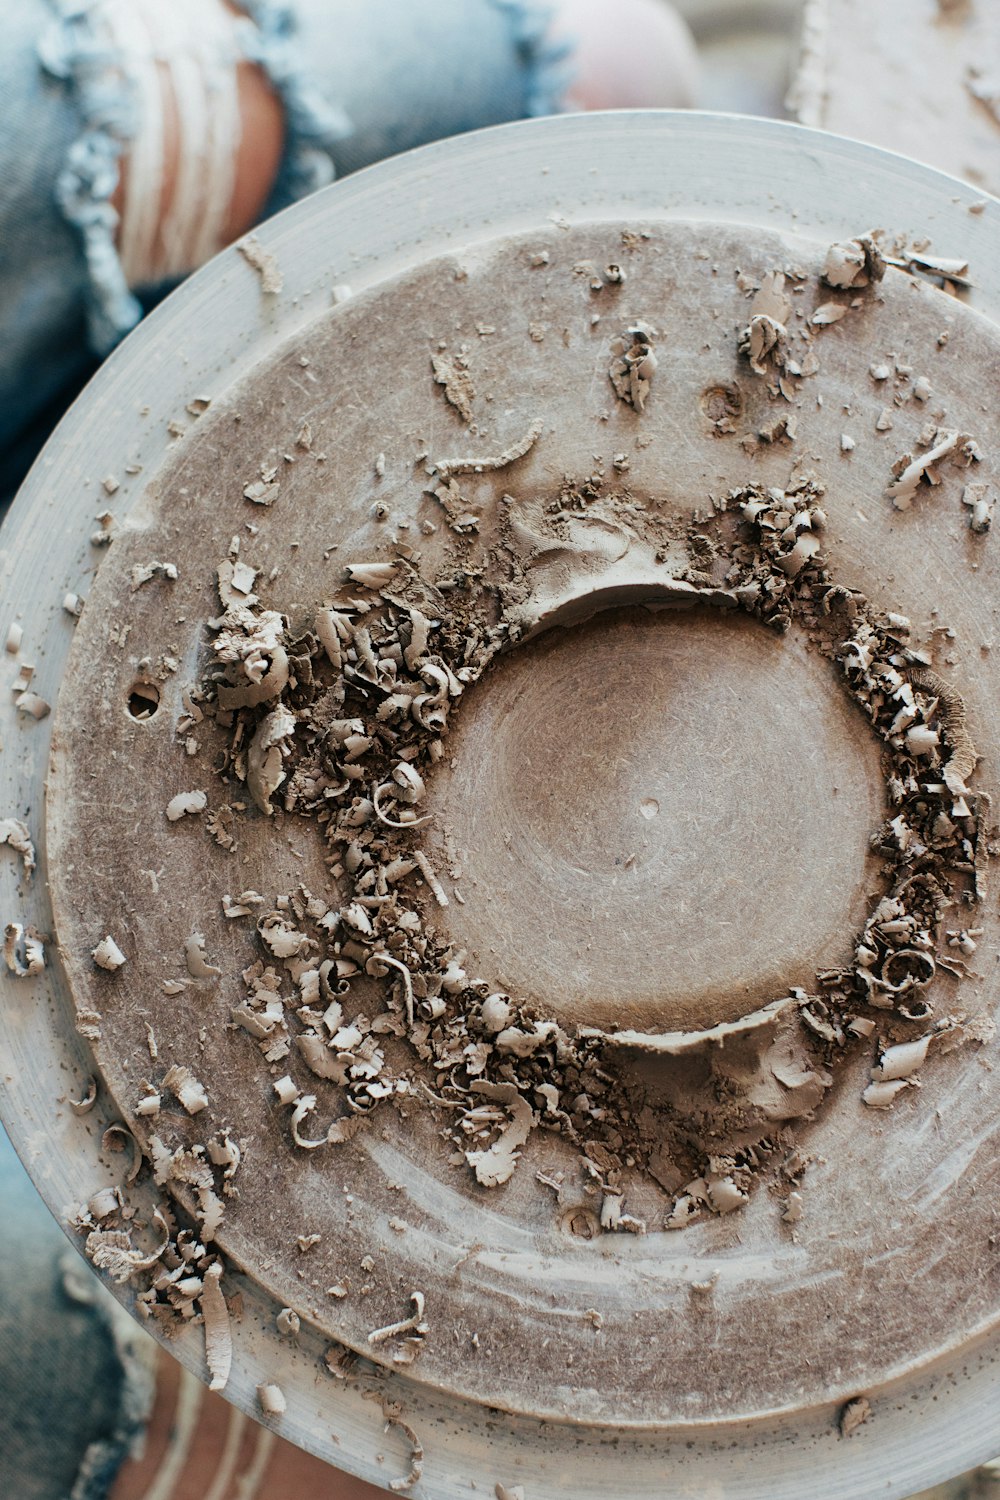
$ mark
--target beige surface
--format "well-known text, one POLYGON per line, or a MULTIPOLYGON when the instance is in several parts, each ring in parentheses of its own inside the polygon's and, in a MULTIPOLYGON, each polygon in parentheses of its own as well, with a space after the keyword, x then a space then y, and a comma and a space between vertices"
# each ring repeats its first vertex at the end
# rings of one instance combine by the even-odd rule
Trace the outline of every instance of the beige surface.
POLYGON ((746 618, 705 609, 687 618, 605 613, 589 624, 551 633, 513 656, 471 698, 452 738, 450 762, 434 785, 431 806, 462 853, 464 905, 448 910, 447 929, 481 972, 550 1013, 577 1024, 673 1030, 713 1026, 763 1006, 791 982, 809 986, 817 969, 849 959, 851 934, 864 921, 868 835, 881 813, 877 746, 857 736, 856 709, 832 695, 828 667, 795 642, 780 641, 746 618), (762 916, 762 892, 769 892, 762 941, 747 941, 762 916), (811 882, 789 876, 812 870, 825 898, 817 904, 811 882))
POLYGON ((810 0, 805 8, 804 51, 791 103, 793 116, 806 123, 908 155, 952 174, 994 195, 1000 194, 1000 8, 991 0, 877 0, 810 0))
POLYGON ((697 108, 786 119, 785 98, 798 62, 798 43, 802 6, 801 0, 676 0, 676 6, 693 32, 700 62, 697 108))
POLYGON ((994 1500, 1000 1492, 1000 1475, 995 1464, 989 1464, 961 1476, 957 1479, 929 1490, 924 1490, 913 1496, 911 1500, 994 1500))

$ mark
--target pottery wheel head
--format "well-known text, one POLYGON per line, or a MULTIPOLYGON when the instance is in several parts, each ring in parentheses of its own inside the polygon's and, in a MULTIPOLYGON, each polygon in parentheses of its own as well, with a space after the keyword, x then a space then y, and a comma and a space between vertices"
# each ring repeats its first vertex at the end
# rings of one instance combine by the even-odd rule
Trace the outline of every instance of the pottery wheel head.
MULTIPOLYGON (((223 1211, 212 1242, 263 1298, 295 1311, 319 1358, 330 1341, 407 1376, 417 1401, 652 1433, 815 1408, 854 1396, 976 1337, 995 1315, 994 1164, 978 1155, 996 1114, 978 1049, 995 1003, 996 905, 976 898, 975 797, 996 787, 998 544, 968 523, 996 492, 1000 346, 992 323, 903 268, 852 289, 823 281, 829 244, 755 226, 621 218, 572 226, 549 221, 406 267, 356 296, 319 297, 284 343, 166 413, 173 435, 158 470, 126 476, 129 453, 106 456, 125 493, 95 500, 111 538, 78 623, 55 714, 45 850, 61 962, 107 1095, 185 1209, 204 1224, 197 1175, 170 1179, 179 1152, 209 1163, 223 1211), (914 941, 869 928, 890 886, 887 848, 905 839, 893 766, 926 755, 928 796, 950 799, 932 835, 953 856, 947 910, 928 883, 894 916, 914 941), (891 733, 863 680, 866 629, 904 691, 891 733), (978 1187, 942 1213, 935 1194, 961 1138, 978 1187), (853 1031, 830 993, 867 964, 873 998, 853 1031), (927 1037, 922 1089, 882 1068, 885 1050, 927 1037), (898 509, 889 490, 951 433, 955 438, 898 509), (804 566, 813 591, 783 617, 770 603, 804 566), (903 1090, 892 1111, 861 1103, 873 1081, 903 1090), (960 730, 981 755, 963 805, 960 730), (223 1186, 227 1139, 242 1151, 235 1195, 223 1186), (404 1320, 419 1289, 422 1329, 371 1336, 404 1320), (913 1298, 930 1265, 947 1296, 913 1298), (871 1338, 872 1319, 890 1307, 892 1340, 871 1338), (124 963, 94 961, 109 936, 124 963)), ((257 273, 233 251, 224 269, 258 292, 257 273)))

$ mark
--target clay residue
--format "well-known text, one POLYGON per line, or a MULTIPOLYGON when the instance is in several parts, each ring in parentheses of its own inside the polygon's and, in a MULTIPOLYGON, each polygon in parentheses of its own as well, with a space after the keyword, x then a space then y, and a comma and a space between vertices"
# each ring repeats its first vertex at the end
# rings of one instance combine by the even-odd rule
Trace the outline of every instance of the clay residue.
MULTIPOLYGON (((330 887, 266 893, 233 1018, 265 1061, 290 1069, 272 1088, 295 1150, 342 1149, 377 1110, 403 1097, 436 1112, 439 1128, 481 1189, 493 1192, 510 1180, 532 1131, 543 1125, 573 1143, 601 1208, 596 1222, 607 1232, 645 1233, 651 1221, 627 1206, 633 1184, 645 1182, 670 1195, 660 1227, 679 1230, 700 1217, 738 1212, 760 1181, 770 1180, 786 1208, 806 1166, 788 1166, 795 1131, 821 1108, 841 1068, 861 1050, 869 1051, 870 1105, 890 1105, 916 1074, 896 1061, 930 1055, 961 1027, 961 1015, 934 1012, 937 969, 959 976, 966 957, 944 934, 943 915, 954 903, 978 900, 982 867, 978 798, 969 787, 976 761, 959 695, 908 648, 909 624, 834 581, 827 562, 823 485, 807 475, 782 489, 750 485, 725 497, 686 534, 672 535, 598 483, 566 488, 557 504, 501 507, 499 524, 506 569, 470 570, 461 592, 390 558, 347 564, 343 589, 314 610, 312 628, 291 638, 286 618, 256 602, 230 607, 216 635, 216 656, 199 696, 229 747, 220 757, 228 775, 244 781, 258 810, 312 821, 326 845, 330 887), (456 894, 424 843, 424 795, 468 687, 554 611, 611 597, 626 559, 628 576, 655 579, 662 598, 743 610, 776 631, 802 630, 830 664, 884 749, 887 819, 872 835, 883 884, 847 962, 740 1020, 705 1032, 655 1035, 568 1029, 468 967, 435 920, 456 894), (267 690, 246 696, 239 679, 267 690)), ((774 276, 763 290, 771 306, 786 293, 774 276)))
POLYGON ((21 856, 25 876, 29 880, 36 867, 35 851, 27 825, 21 820, 14 818, 0 819, 0 846, 5 844, 21 856))
POLYGON ((654 350, 655 330, 644 322, 635 322, 613 340, 610 347, 611 360, 608 370, 609 378, 618 398, 638 412, 643 411, 657 366, 657 358, 654 350))
POLYGON ((863 235, 847 241, 834 243, 828 250, 821 277, 829 286, 841 289, 854 289, 863 288, 882 279, 885 273, 886 263, 875 237, 871 235, 863 235))
MULTIPOLYGON (((953 1004, 976 949, 986 855, 974 748, 960 691, 910 646, 911 626, 836 577, 821 482, 811 474, 716 495, 707 514, 679 519, 629 491, 629 454, 543 493, 490 495, 463 477, 502 472, 528 453, 542 431, 535 421, 510 446, 429 462, 436 486, 421 502, 452 532, 434 563, 384 528, 329 573, 329 592, 286 613, 265 603, 266 585, 233 547, 214 573, 222 612, 211 619, 197 686, 185 693, 178 755, 187 753, 192 728, 226 787, 224 806, 209 813, 207 792, 180 792, 166 806, 171 838, 193 837, 192 815, 230 852, 244 820, 255 836, 306 829, 322 843, 324 876, 255 892, 226 875, 217 895, 238 960, 233 974, 208 961, 200 932, 182 944, 186 976, 163 985, 173 1004, 225 993, 225 1019, 260 1070, 261 1089, 297 1165, 351 1155, 353 1140, 395 1108, 426 1111, 471 1194, 502 1194, 543 1130, 573 1149, 584 1202, 550 1178, 578 1233, 642 1234, 738 1213, 763 1184, 775 1194, 786 1226, 803 1218, 804 1131, 842 1077, 864 1075, 864 1105, 890 1111, 920 1084, 931 1088, 937 1054, 985 1038, 953 1004), (883 753, 886 815, 870 835, 875 889, 859 931, 844 935, 843 960, 735 1021, 701 1031, 650 1033, 564 1026, 538 1003, 508 992, 451 939, 445 920, 463 899, 454 862, 428 814, 434 777, 469 692, 502 656, 542 629, 638 597, 663 604, 740 610, 777 634, 793 630, 829 663, 830 693, 845 693, 883 753)), ((156 1184, 185 1202, 197 1229, 148 1244, 110 1198, 88 1211, 92 1255, 113 1275, 142 1277, 151 1316, 202 1314, 213 1380, 225 1380, 227 1356, 220 1264, 212 1254, 241 1154, 231 1137, 194 1135, 212 1110, 207 1091, 183 1058, 162 1064, 150 1047, 151 1077, 135 1081, 136 1113, 161 1130, 148 1143, 156 1184)), ((794 269, 738 280, 750 301, 739 347, 756 377, 744 447, 795 443, 799 380, 817 371, 824 326, 853 316, 889 264, 959 286, 968 268, 915 245, 864 234, 831 246, 822 272, 832 300, 795 311, 794 269)), ((657 368, 653 328, 622 318, 600 361, 619 401, 641 415, 657 368)), ((934 466, 978 461, 971 438, 936 428, 937 415, 893 474, 892 501, 904 507, 939 477, 934 466)), ((931 380, 876 348, 870 373, 880 400, 932 401, 931 380)), ((430 366, 445 400, 471 425, 476 394, 465 354, 438 347, 430 366)), ((414 1358, 427 1331, 422 1294, 414 1291, 411 1315, 372 1330, 368 1341, 401 1364, 414 1358)), ((719 432, 734 430, 744 397, 735 385, 706 390, 702 410, 719 432)), ((98 941, 92 956, 106 986, 132 951, 132 931, 98 941)), ((265 462, 242 494, 266 509, 280 490, 276 467, 265 462)), ((993 493, 969 484, 962 495, 977 533, 989 527, 993 493)), ((99 1040, 100 1015, 79 1012, 81 1034, 99 1040)), ((300 426, 298 447, 310 452, 313 434, 300 426)))
POLYGON ((283 277, 277 257, 262 246, 256 235, 250 233, 236 243, 236 248, 247 262, 259 274, 261 290, 265 295, 273 296, 279 294, 283 288, 283 277))
POLYGON ((625 1088, 627 1077, 642 1079, 648 1102, 685 1120, 691 1135, 709 1149, 724 1129, 734 1140, 750 1139, 780 1124, 813 1115, 834 1079, 825 1065, 823 1043, 802 1022, 800 1007, 806 999, 802 993, 776 1001, 747 1017, 703 1031, 649 1035, 628 1031, 606 1034, 590 1029, 582 1034, 601 1040, 607 1065, 619 1075, 625 1088))
POLYGON ((970 436, 954 430, 934 429, 932 425, 925 451, 914 455, 907 453, 899 459, 893 469, 893 481, 887 489, 896 510, 908 510, 924 485, 935 486, 940 482, 934 467, 946 459, 967 468, 980 459, 978 448, 970 436))
POLYGON ((496 454, 479 457, 437 459, 428 465, 429 469, 444 481, 457 474, 478 474, 497 471, 507 468, 530 451, 540 436, 544 425, 541 420, 535 420, 521 438, 496 454))
POLYGON ((473 422, 473 402, 477 393, 468 369, 468 358, 462 353, 452 355, 442 354, 432 355, 431 362, 435 382, 443 388, 446 401, 456 410, 463 421, 469 424, 473 422))
POLYGON ((738 339, 738 351, 746 356, 751 369, 760 376, 768 378, 784 370, 789 358, 788 336, 786 326, 765 312, 752 314, 748 324, 741 332, 738 339))

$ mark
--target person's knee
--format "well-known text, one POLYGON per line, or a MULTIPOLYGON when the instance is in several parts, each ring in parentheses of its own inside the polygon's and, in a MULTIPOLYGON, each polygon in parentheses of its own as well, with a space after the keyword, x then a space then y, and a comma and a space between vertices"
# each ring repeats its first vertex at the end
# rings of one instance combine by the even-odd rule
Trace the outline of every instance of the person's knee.
POLYGON ((698 60, 691 34, 679 13, 665 0, 557 0, 553 31, 575 40, 575 77, 570 101, 585 109, 652 107, 690 108, 696 103, 698 84, 698 60))

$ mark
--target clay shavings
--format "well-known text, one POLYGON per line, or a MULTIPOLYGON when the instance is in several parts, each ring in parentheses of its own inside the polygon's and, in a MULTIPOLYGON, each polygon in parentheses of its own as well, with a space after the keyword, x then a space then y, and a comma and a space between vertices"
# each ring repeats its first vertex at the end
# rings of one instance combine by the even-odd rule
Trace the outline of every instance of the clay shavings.
POLYGON ((250 234, 237 241, 235 247, 247 262, 259 274, 261 290, 266 296, 277 296, 283 289, 283 277, 277 257, 262 246, 256 235, 250 234))
POLYGON ((896 510, 909 510, 922 485, 935 486, 941 482, 934 467, 947 457, 966 468, 980 460, 979 450, 969 435, 954 431, 932 430, 933 434, 926 451, 914 458, 909 453, 899 459, 893 469, 894 478, 887 491, 896 510))
POLYGON ((19 922, 13 921, 6 924, 4 930, 3 957, 8 970, 17 978, 35 978, 45 970, 44 941, 33 928, 26 928, 19 922))
POLYGON ((820 278, 831 287, 841 289, 852 289, 863 288, 881 280, 885 275, 886 263, 874 235, 863 235, 847 241, 834 243, 828 250, 820 278))
MULTIPOLYGON (((226 714, 248 661, 263 691, 238 709, 227 773, 250 780, 249 744, 269 742, 279 715, 286 749, 267 777, 266 803, 317 820, 341 894, 289 891, 256 924, 266 956, 243 970, 244 997, 232 1015, 270 1063, 287 1057, 336 1093, 332 1124, 309 1127, 322 1108, 318 1088, 302 1088, 291 1073, 274 1086, 297 1150, 342 1146, 385 1099, 416 1095, 444 1114, 443 1129, 481 1186, 493 1190, 510 1180, 524 1144, 541 1119, 582 1146, 601 1195, 600 1223, 607 1232, 640 1232, 645 1220, 625 1210, 621 1124, 607 1107, 617 1088, 613 1059, 637 1041, 591 1032, 572 1037, 467 972, 461 956, 435 939, 429 914, 448 897, 421 842, 419 805, 451 713, 466 689, 517 636, 490 608, 452 618, 443 596, 396 562, 350 564, 344 583, 371 593, 371 604, 342 597, 316 610, 314 631, 293 648, 282 617, 257 605, 231 606, 215 625, 220 675, 203 690, 226 714), (385 1042, 406 1039, 414 1064, 389 1069, 385 1042), (248 644, 264 633, 269 646, 257 660, 248 644)), ((818 975, 815 993, 796 992, 745 1023, 740 1044, 696 1036, 677 1045, 703 1049, 721 1080, 738 1059, 754 1072, 756 1144, 731 1152, 696 1144, 725 1138, 727 1112, 674 1093, 673 1115, 629 1134, 628 1151, 639 1164, 652 1160, 667 1135, 682 1164, 667 1228, 738 1210, 774 1150, 775 1125, 813 1112, 830 1086, 836 1061, 858 1042, 866 1006, 892 1014, 904 1028, 931 1014, 924 993, 937 972, 940 917, 950 901, 948 877, 976 884, 978 821, 968 781, 975 764, 958 699, 909 656, 902 617, 881 618, 862 599, 834 585, 823 563, 822 486, 806 477, 783 491, 750 486, 717 505, 713 547, 697 560, 707 599, 724 598, 778 630, 801 624, 832 657, 892 758, 889 819, 877 842, 890 885, 859 936, 855 965, 818 975)), ((888 1016, 873 1045, 895 1044, 888 1016)), ((746 1104, 732 1112, 747 1124, 746 1104)))
POLYGON ((130 590, 133 594, 144 585, 157 578, 161 578, 170 581, 176 581, 178 577, 178 569, 174 564, 154 561, 148 564, 133 566, 130 573, 130 590))
POLYGON ((467 354, 461 352, 456 355, 438 354, 431 357, 431 365, 435 382, 442 387, 446 401, 455 409, 464 422, 471 424, 473 420, 472 402, 475 398, 476 392, 468 367, 467 354))
POLYGON ((163 1086, 173 1093, 189 1115, 194 1115, 208 1107, 208 1098, 204 1086, 186 1066, 174 1064, 163 1077, 163 1086))
POLYGON ((844 1438, 851 1438, 857 1430, 869 1420, 872 1414, 871 1404, 867 1397, 861 1396, 853 1399, 846 1403, 841 1410, 838 1420, 840 1435, 844 1438))
POLYGON ((194 791, 178 793, 168 802, 165 811, 166 818, 171 822, 176 822, 187 816, 192 816, 203 812, 207 805, 207 794, 199 789, 194 791))
POLYGON ((969 509, 969 529, 977 535, 983 535, 991 530, 996 503, 996 494, 990 485, 983 483, 973 483, 964 485, 961 499, 963 505, 969 509))
POLYGON ((535 420, 523 437, 497 454, 491 456, 447 459, 438 459, 428 464, 429 471, 444 479, 460 474, 480 474, 505 469, 527 454, 533 448, 545 427, 541 420, 535 420))
POLYGON ((376 1329, 368 1334, 367 1343, 373 1347, 391 1342, 395 1345, 392 1363, 399 1365, 411 1364, 419 1351, 422 1342, 429 1331, 429 1324, 424 1320, 425 1300, 423 1292, 415 1291, 409 1295, 414 1311, 409 1317, 376 1329))
POLYGON ((653 348, 656 332, 652 327, 638 320, 614 339, 610 346, 611 361, 608 370, 608 376, 618 398, 639 413, 643 411, 657 366, 657 358, 653 348))
POLYGON ((30 879, 36 867, 35 851, 27 825, 18 818, 0 819, 0 846, 7 845, 21 856, 25 877, 30 879))
POLYGON ((410 1450, 409 1460, 410 1466, 407 1474, 390 1482, 389 1489, 395 1493, 404 1492, 420 1481, 423 1472, 424 1454, 423 1446, 412 1426, 403 1418, 401 1404, 383 1401, 382 1405, 386 1434, 393 1428, 398 1428, 409 1444, 410 1450))
MULTIPOLYGON (((575 1036, 467 970, 465 956, 436 933, 433 916, 450 900, 425 837, 424 793, 463 695, 520 636, 523 568, 553 550, 565 554, 572 525, 603 526, 627 550, 643 522, 596 481, 567 485, 535 532, 504 507, 496 520, 515 566, 513 582, 466 565, 460 591, 447 574, 426 578, 405 555, 349 562, 337 587, 295 626, 251 595, 236 603, 219 576, 223 615, 210 623, 215 649, 197 698, 221 731, 223 777, 247 785, 259 813, 311 820, 323 843, 330 880, 320 892, 303 886, 265 897, 259 912, 227 897, 226 914, 255 915, 258 953, 242 972, 242 993, 231 1015, 268 1064, 288 1060, 273 1089, 296 1150, 338 1149, 387 1100, 416 1097, 438 1114, 440 1130, 484 1190, 509 1182, 530 1133, 544 1124, 579 1147, 606 1232, 639 1231, 649 1217, 626 1209, 629 1173, 668 1184, 667 1228, 737 1211, 780 1158, 783 1130, 818 1109, 841 1061, 867 1046, 877 1059, 907 1039, 954 1032, 954 1016, 934 1017, 930 991, 940 971, 960 977, 963 957, 941 937, 947 909, 979 900, 983 861, 977 798, 969 788, 976 761, 955 690, 925 676, 927 660, 909 650, 909 624, 836 583, 826 562, 823 486, 808 474, 781 488, 746 487, 722 498, 689 534, 688 588, 707 602, 740 608, 778 632, 794 627, 830 659, 886 750, 888 816, 874 839, 886 883, 857 938, 853 963, 818 974, 810 992, 794 990, 725 1034, 652 1039, 583 1031, 575 1036), (679 1064, 666 1109, 638 1099, 629 1121, 619 1111, 622 1057, 648 1045, 679 1064), (705 1058, 720 1092, 698 1099, 683 1090, 689 1050, 705 1058)), ((773 272, 755 289, 753 315, 779 324, 791 309, 783 273, 773 272)), ((874 256, 861 241, 836 256, 833 278, 875 274, 874 256)), ((646 398, 627 359, 618 372, 628 397, 646 398)), ((479 545, 473 533, 461 542, 471 560, 479 545)))
POLYGON ((92 951, 92 957, 96 966, 109 972, 114 972, 121 968, 126 962, 126 957, 112 936, 108 933, 92 951))

